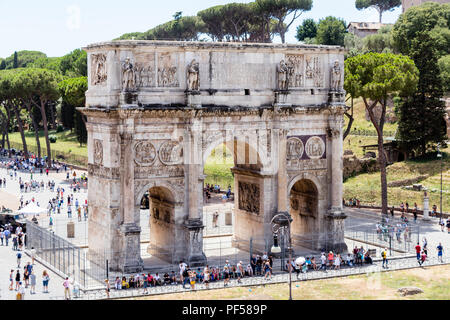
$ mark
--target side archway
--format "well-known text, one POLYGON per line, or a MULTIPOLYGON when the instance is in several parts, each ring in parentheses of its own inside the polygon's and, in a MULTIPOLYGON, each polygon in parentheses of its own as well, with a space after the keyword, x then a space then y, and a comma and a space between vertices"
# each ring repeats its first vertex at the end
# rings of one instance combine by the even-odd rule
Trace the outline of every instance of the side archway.
POLYGON ((291 231, 294 244, 307 248, 314 248, 317 246, 318 234, 320 227, 320 196, 318 184, 318 181, 314 181, 309 177, 300 176, 293 180, 292 181, 289 186, 289 201, 290 213, 293 220, 291 226, 291 231))

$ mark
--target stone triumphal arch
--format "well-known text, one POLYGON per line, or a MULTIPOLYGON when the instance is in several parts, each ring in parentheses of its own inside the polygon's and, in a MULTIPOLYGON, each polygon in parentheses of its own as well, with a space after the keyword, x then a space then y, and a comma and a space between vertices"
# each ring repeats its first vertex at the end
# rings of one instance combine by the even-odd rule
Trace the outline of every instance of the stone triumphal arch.
POLYGON ((234 236, 236 240, 248 240, 252 237, 273 240, 270 221, 277 212, 289 212, 293 218, 292 233, 294 241, 301 244, 302 234, 314 232, 320 235, 310 246, 316 248, 331 247, 339 251, 344 248, 342 197, 342 130, 345 107, 343 85, 343 48, 330 46, 146 41, 115 41, 88 46, 89 85, 84 113, 87 117, 89 165, 89 201, 90 205, 89 248, 91 253, 108 252, 111 268, 128 272, 142 270, 143 264, 140 254, 140 201, 145 192, 149 192, 151 238, 149 250, 156 254, 171 250, 171 262, 181 260, 204 263, 202 231, 204 164, 211 150, 224 143, 234 156, 235 200, 234 236))

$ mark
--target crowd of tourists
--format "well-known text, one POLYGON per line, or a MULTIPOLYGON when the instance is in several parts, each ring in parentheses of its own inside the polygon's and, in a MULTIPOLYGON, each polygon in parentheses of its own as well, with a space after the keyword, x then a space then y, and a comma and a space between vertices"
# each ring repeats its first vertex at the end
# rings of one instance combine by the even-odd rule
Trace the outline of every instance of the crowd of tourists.
MULTIPOLYGON (((208 203, 211 198, 211 194, 214 193, 218 194, 221 193, 221 189, 220 185, 217 184, 213 185, 208 183, 204 188, 204 190, 203 190, 205 202, 208 203)), ((231 199, 232 192, 231 189, 231 185, 229 185, 226 193, 222 196, 222 200, 226 201, 227 200, 231 199)))

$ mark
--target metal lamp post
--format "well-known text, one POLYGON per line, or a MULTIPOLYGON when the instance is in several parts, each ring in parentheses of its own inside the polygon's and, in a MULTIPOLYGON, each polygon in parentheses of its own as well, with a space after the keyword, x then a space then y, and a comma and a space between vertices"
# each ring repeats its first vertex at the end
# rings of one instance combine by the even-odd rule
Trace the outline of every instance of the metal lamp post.
POLYGON ((440 150, 440 145, 439 143, 437 149, 438 151, 437 158, 441 160, 441 172, 440 189, 440 223, 442 223, 442 211, 443 213, 442 206, 442 202, 443 184, 443 158, 442 154, 440 150))
POLYGON ((278 235, 281 230, 285 234, 286 229, 288 233, 289 245, 288 249, 289 251, 289 260, 288 264, 289 268, 289 300, 292 300, 292 249, 291 230, 291 226, 292 218, 288 212, 280 212, 272 218, 271 223, 274 236, 274 244, 271 249, 271 253, 280 253, 282 249, 278 245, 278 235))

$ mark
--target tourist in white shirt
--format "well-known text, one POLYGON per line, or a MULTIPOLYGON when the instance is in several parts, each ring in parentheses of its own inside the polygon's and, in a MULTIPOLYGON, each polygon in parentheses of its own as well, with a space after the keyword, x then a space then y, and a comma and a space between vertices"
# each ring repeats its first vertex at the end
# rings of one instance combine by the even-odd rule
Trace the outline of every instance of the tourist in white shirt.
POLYGON ((335 268, 335 270, 339 270, 340 269, 341 259, 340 255, 338 254, 335 258, 334 264, 335 268))

